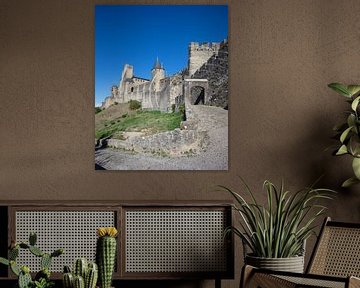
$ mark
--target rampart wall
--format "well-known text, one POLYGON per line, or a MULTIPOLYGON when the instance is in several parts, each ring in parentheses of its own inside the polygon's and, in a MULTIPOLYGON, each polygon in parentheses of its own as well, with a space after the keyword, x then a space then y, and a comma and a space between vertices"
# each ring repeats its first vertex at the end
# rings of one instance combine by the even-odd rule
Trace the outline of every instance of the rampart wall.
POLYGON ((155 134, 148 136, 140 136, 134 137, 125 141, 114 139, 108 139, 107 145, 111 147, 128 151, 144 153, 149 153, 161 156, 185 156, 191 153, 197 153, 203 149, 205 149, 208 144, 208 137, 205 131, 175 129, 175 130, 155 134))

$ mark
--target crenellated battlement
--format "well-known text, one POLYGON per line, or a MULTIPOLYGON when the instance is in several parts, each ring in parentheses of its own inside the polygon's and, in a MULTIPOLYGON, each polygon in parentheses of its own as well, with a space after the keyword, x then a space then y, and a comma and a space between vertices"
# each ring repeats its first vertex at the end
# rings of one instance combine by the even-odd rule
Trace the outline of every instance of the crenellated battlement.
POLYGON ((196 51, 218 51, 221 43, 217 42, 190 42, 189 46, 189 50, 196 51))
POLYGON ((214 55, 217 55, 221 47, 224 43, 225 39, 223 42, 190 42, 189 46, 188 47, 189 55, 188 66, 189 76, 193 75, 196 71, 214 55))

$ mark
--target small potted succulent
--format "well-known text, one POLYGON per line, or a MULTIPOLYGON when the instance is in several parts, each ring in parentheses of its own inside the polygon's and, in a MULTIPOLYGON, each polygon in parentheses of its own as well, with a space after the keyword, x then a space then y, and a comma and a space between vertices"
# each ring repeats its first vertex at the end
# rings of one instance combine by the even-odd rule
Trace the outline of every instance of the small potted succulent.
POLYGON ((350 109, 346 112, 347 116, 346 122, 340 124, 334 127, 334 131, 337 133, 336 137, 339 141, 339 144, 333 154, 337 156, 344 155, 350 155, 352 158, 352 168, 355 175, 343 182, 342 187, 348 187, 354 184, 360 183, 360 109, 359 105, 360 99, 360 85, 352 84, 354 85, 347 85, 339 83, 332 83, 327 86, 339 94, 345 97, 347 102, 350 104, 350 109))
POLYGON ((267 201, 266 205, 260 204, 256 199, 253 193, 243 180, 241 179, 245 187, 245 191, 252 200, 248 202, 243 196, 231 189, 224 186, 220 186, 221 189, 227 191, 234 197, 235 201, 233 207, 240 217, 239 226, 237 227, 233 226, 226 229, 226 233, 231 232, 240 237, 244 246, 244 253, 245 263, 256 267, 274 270, 297 272, 302 273, 304 268, 304 250, 305 242, 314 232, 316 226, 315 222, 324 212, 326 207, 317 203, 323 199, 331 199, 334 191, 327 189, 304 188, 294 194, 285 190, 283 184, 278 188, 268 180, 264 181, 264 186, 267 196, 267 201))

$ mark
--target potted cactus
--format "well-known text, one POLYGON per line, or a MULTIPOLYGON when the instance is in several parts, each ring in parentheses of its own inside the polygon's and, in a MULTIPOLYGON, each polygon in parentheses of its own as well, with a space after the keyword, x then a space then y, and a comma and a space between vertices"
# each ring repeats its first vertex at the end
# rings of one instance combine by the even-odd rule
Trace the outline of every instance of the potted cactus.
POLYGON ((64 267, 63 280, 63 288, 95 288, 97 283, 98 275, 98 269, 97 264, 92 262, 88 263, 87 259, 83 258, 78 258, 75 262, 73 271, 72 273, 70 267, 66 266, 64 267))
POLYGON ((112 277, 114 270, 115 261, 116 257, 116 248, 117 244, 116 237, 118 233, 117 229, 114 227, 101 227, 97 229, 97 237, 98 235, 96 250, 96 259, 99 270, 99 288, 111 288, 112 277))
POLYGON ((12 242, 8 252, 8 259, 0 257, 0 263, 6 265, 10 266, 11 271, 18 277, 18 288, 48 288, 53 286, 54 284, 50 279, 51 274, 49 269, 53 258, 59 256, 63 254, 63 249, 58 249, 51 253, 47 253, 43 252, 40 248, 36 246, 37 238, 36 233, 30 233, 29 239, 29 243, 19 242, 21 243, 12 242), (34 281, 31 276, 29 267, 25 265, 19 266, 16 262, 20 249, 24 249, 27 250, 34 255, 40 258, 40 263, 41 269, 35 276, 34 281))

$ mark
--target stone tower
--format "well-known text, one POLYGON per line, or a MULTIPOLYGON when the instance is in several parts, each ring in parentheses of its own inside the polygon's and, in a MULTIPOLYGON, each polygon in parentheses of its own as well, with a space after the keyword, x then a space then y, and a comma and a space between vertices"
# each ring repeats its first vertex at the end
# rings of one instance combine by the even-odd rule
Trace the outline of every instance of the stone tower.
POLYGON ((189 55, 188 66, 189 76, 191 76, 204 64, 214 55, 217 55, 220 47, 220 43, 211 42, 201 43, 195 42, 191 42, 189 46, 189 55))
POLYGON ((165 70, 158 58, 157 58, 151 71, 152 77, 151 83, 152 81, 154 91, 158 92, 160 89, 160 80, 164 78, 165 78, 165 70))

